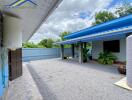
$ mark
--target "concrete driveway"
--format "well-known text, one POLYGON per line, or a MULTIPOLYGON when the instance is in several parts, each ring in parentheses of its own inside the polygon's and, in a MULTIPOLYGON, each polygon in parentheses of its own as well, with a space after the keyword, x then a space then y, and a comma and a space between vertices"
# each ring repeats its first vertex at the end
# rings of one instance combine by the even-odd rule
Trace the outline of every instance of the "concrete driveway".
POLYGON ((121 88, 114 85, 113 84, 125 76, 121 75, 120 75, 115 67, 102 65, 96 63, 92 63, 80 64, 77 62, 69 60, 63 61, 59 59, 51 59, 49 60, 41 60, 28 62, 24 63, 23 68, 23 76, 10 83, 9 91, 8 93, 7 100, 131 100, 132 96, 132 92, 121 88))

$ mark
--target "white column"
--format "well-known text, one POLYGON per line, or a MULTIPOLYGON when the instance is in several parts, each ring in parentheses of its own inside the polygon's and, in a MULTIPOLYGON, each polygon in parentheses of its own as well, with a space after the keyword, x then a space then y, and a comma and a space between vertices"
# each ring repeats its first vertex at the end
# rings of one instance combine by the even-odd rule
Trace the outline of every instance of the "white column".
POLYGON ((127 63, 126 67, 127 73, 126 72, 127 82, 128 86, 132 87, 132 35, 130 35, 127 39, 127 48, 126 46, 127 50, 127 63))
POLYGON ((15 49, 23 47, 22 46, 22 23, 21 19, 16 17, 5 15, 4 14, 3 27, 3 44, 5 48, 6 46, 6 48, 15 50, 15 49))

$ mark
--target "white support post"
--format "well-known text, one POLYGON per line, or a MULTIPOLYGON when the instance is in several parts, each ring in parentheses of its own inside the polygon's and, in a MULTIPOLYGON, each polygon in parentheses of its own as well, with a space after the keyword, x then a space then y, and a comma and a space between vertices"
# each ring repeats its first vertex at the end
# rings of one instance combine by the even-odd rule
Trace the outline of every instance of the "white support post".
POLYGON ((127 74, 126 72, 127 82, 128 86, 132 88, 132 35, 131 35, 127 37, 127 67, 126 65, 127 74))

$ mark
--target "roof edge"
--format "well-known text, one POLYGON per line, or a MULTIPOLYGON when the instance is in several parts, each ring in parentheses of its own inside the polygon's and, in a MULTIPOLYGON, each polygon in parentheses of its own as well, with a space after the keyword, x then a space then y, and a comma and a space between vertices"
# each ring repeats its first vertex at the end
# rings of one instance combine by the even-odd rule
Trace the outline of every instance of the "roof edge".
POLYGON ((114 22, 114 21, 118 21, 123 18, 130 18, 128 17, 132 18, 132 14, 131 14, 117 18, 113 19, 109 21, 98 24, 94 26, 93 26, 80 30, 67 35, 63 38, 67 39, 71 39, 68 37, 75 34, 77 34, 77 32, 86 31, 84 30, 90 29, 101 26, 102 25, 103 25, 114 22))

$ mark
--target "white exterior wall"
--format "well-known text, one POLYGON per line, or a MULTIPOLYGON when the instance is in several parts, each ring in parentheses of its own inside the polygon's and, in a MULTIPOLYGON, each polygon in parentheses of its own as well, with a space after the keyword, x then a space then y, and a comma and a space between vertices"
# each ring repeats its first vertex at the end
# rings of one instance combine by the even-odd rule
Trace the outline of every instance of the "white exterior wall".
POLYGON ((103 41, 95 41, 97 42, 92 42, 92 58, 94 59, 98 59, 100 51, 101 52, 103 52, 103 41))
POLYGON ((121 39, 120 42, 120 53, 113 53, 117 56, 118 60, 119 61, 126 61, 126 39, 121 39))
MULTIPOLYGON (((101 52, 103 52, 103 41, 95 41, 97 42, 92 42, 92 55, 93 59, 98 59, 100 51, 101 52)), ((126 39, 121 39, 120 42, 120 53, 112 53, 117 56, 118 59, 116 60, 124 62, 125 60, 126 62, 126 39)))

